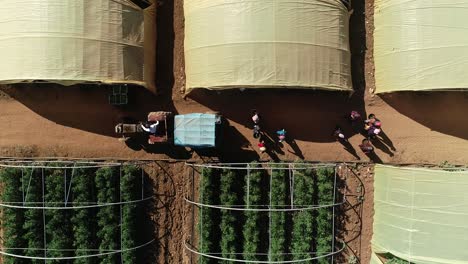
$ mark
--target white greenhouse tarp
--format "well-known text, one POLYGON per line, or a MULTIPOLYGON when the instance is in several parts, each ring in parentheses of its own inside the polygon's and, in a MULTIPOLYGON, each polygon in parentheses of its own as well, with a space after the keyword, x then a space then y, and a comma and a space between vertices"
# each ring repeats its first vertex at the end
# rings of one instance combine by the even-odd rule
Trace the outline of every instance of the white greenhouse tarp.
MULTIPOLYGON (((146 82, 144 71, 151 71, 144 68, 145 60, 144 37, 144 20, 148 18, 141 9, 128 0, 2 0, 0 7, 0 57, 2 61, 0 65, 0 83, 11 83, 37 81, 47 81, 67 85, 86 82, 123 83, 133 83, 152 86, 146 82)), ((154 67, 154 63, 147 57, 148 68, 154 67)))
POLYGON ((313 88, 335 90, 352 90, 349 39, 349 12, 341 0, 303 0, 299 1, 283 0, 184 0, 185 24, 185 43, 186 91, 195 88, 224 89, 231 88, 313 88))
POLYGON ((448 90, 468 89, 468 28, 467 24, 468 12, 468 0, 375 0, 374 23, 375 27, 374 36, 374 50, 376 89, 377 93, 381 93, 397 91, 448 90))
MULTIPOLYGON (((406 168, 377 165, 375 169, 374 188, 374 216, 372 248, 375 253, 390 253, 402 259, 418 264, 468 264, 468 170, 456 171, 437 170, 414 168, 406 168)), ((372 263, 378 263, 375 257, 372 263)))

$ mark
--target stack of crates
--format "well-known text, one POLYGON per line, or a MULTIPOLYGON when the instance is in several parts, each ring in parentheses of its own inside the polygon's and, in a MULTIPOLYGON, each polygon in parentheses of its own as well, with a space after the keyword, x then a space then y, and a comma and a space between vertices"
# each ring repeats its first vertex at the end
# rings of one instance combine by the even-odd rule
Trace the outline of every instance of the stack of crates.
POLYGON ((126 84, 121 84, 123 85, 118 85, 112 86, 112 92, 109 96, 109 103, 112 105, 124 105, 128 104, 128 88, 126 84))

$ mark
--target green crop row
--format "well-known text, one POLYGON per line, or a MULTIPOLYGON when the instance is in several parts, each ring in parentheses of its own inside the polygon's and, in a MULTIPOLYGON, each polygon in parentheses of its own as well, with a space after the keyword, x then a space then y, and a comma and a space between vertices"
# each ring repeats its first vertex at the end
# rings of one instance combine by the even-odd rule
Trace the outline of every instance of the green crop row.
MULTIPOLYGON (((285 253, 287 248, 286 243, 286 212, 270 212, 270 240, 269 261, 285 261, 285 256, 281 253, 285 253)), ((276 208, 278 208, 278 206, 287 204, 286 170, 273 170, 271 177, 271 183, 270 204, 276 208)))
MULTIPOLYGON (((45 231, 47 242, 47 248, 58 249, 71 249, 73 241, 70 235, 72 232, 72 228, 70 220, 72 211, 68 210, 45 210, 45 231)), ((46 203, 45 205, 49 207, 60 206, 59 203, 64 202, 64 170, 54 169, 52 170, 46 170, 45 187, 46 191, 44 197, 46 203)), ((66 251, 47 251, 47 257, 70 257, 74 252, 66 251)), ((48 263, 55 264, 63 263, 58 260, 52 260, 48 263)))
MULTIPOLYGON (((332 218, 333 216, 331 207, 324 208, 318 209, 318 212, 316 220, 317 222, 317 234, 316 251, 318 255, 324 255, 332 252, 332 238, 333 229, 332 218)), ((333 201, 334 170, 330 168, 322 168, 317 170, 318 201, 318 205, 326 205, 331 204, 335 201, 333 201)), ((317 262, 320 264, 325 264, 330 263, 330 258, 322 258, 317 262)))
MULTIPOLYGON (((1 208, 1 227, 4 232, 4 239, 3 246, 7 248, 30 248, 25 250, 8 250, 9 253, 38 257, 42 257, 46 253, 48 257, 64 257, 85 255, 98 253, 84 250, 99 248, 101 253, 107 252, 121 248, 130 248, 142 243, 138 238, 138 221, 144 213, 139 205, 131 203, 120 206, 106 206, 95 208, 61 210, 55 209, 19 209, 1 208), (47 252, 41 251, 44 247, 46 241, 47 252)), ((8 169, 0 170, 0 182, 2 189, 0 196, 3 202, 13 202, 19 205, 24 200, 29 207, 42 207, 42 202, 48 207, 78 206, 93 202, 108 203, 141 199, 141 172, 139 168, 132 166, 123 167, 121 180, 119 181, 119 171, 115 168, 102 168, 97 170, 85 169, 66 170, 62 169, 8 169)), ((78 264, 120 263, 121 258, 120 254, 111 254, 98 258, 84 258, 66 262, 78 264)), ((122 252, 122 263, 139 263, 137 255, 135 251, 122 252)), ((6 256, 3 263, 43 263, 43 260, 25 260, 6 256)), ((61 261, 49 260, 48 263, 65 263, 61 261)))
MULTIPOLYGON (((214 246, 215 242, 215 229, 216 224, 214 220, 216 211, 214 209, 201 207, 199 211, 199 222, 198 229, 200 234, 199 241, 199 247, 201 252, 214 252, 215 248, 214 246)), ((200 202, 206 204, 213 203, 214 199, 214 186, 215 170, 208 168, 204 168, 201 173, 200 192, 200 202)), ((202 264, 206 264, 217 263, 212 259, 201 256, 200 257, 197 263, 202 264)))
MULTIPOLYGON (((245 211, 245 222, 243 228, 243 251, 245 260, 252 260, 254 261, 263 260, 258 256, 254 254, 260 252, 261 244, 261 234, 259 226, 260 226, 264 223, 261 223, 261 216, 260 212, 256 211, 245 211)), ((261 184, 262 176, 262 171, 258 170, 254 170, 249 177, 245 176, 246 183, 244 193, 244 203, 250 208, 258 208, 253 206, 262 205, 262 188, 261 184), (249 187, 249 191, 247 194, 247 184, 249 187)))
MULTIPOLYGON (((220 243, 221 247, 222 257, 227 258, 235 259, 237 250, 236 247, 237 235, 235 227, 236 223, 236 217, 233 211, 229 210, 221 210, 221 221, 220 225, 221 233, 222 234, 220 243)), ((237 197, 235 189, 236 175, 234 171, 224 169, 221 174, 220 185, 221 189, 220 196, 220 203, 228 207, 231 207, 237 204, 237 197)), ((232 263, 227 261, 221 261, 221 263, 232 263)))
MULTIPOLYGON (((263 218, 266 214, 256 211, 245 211, 241 213, 230 210, 221 210, 202 207, 199 210, 199 250, 204 253, 219 252, 225 258, 259 261, 264 260, 277 261, 299 260, 324 255, 332 251, 333 230, 332 207, 323 208, 312 210, 300 210, 293 213, 287 212, 268 212, 268 218, 263 218), (241 230, 237 232, 236 226, 242 226, 241 230)), ((210 169, 203 169, 200 190, 200 202, 204 204, 221 204, 225 206, 244 204, 249 208, 258 208, 269 203, 271 208, 288 208, 292 198, 295 208, 310 206, 315 204, 324 205, 332 204, 334 188, 333 184, 334 168, 299 170, 295 170, 293 193, 290 193, 289 171, 274 167, 269 176, 265 170, 251 170, 249 176, 225 169, 219 175, 210 169), (220 181, 219 192, 215 191, 218 176, 220 181), (243 183, 243 188, 235 188, 239 183, 243 183), (238 197, 244 197, 240 203, 238 197)), ((224 263, 205 257, 200 257, 198 263, 224 263)), ((329 258, 317 260, 304 263, 331 263, 329 258)), ((259 166, 255 163, 252 167, 259 166)))
MULTIPOLYGON (((24 236, 25 232, 23 225, 25 217, 24 210, 18 210, 11 208, 3 208, 2 213, 1 224, 4 238, 8 238, 3 241, 3 247, 10 248, 24 247, 27 244, 24 236)), ((21 171, 8 168, 9 169, 0 170, 0 178, 2 186, 2 192, 0 195, 0 199, 3 201, 19 202, 23 200, 21 190, 22 186, 21 175, 21 171)), ((25 261, 20 259, 17 263, 15 258, 5 256, 3 260, 3 264, 25 263, 25 261)), ((16 250, 7 250, 8 253, 15 254, 20 254, 23 252, 16 250)))
MULTIPOLYGON (((313 252, 314 239, 315 235, 314 215, 314 211, 308 210, 294 212, 293 219, 293 227, 291 245, 291 250, 293 260, 298 260, 310 258, 312 255, 306 252, 313 252)), ((304 171, 295 171, 294 191, 293 192, 294 204, 299 205, 313 205, 316 194, 314 186, 315 186, 316 182, 314 175, 313 170, 309 169, 304 171)), ((311 261, 304 263, 313 263, 311 261)))

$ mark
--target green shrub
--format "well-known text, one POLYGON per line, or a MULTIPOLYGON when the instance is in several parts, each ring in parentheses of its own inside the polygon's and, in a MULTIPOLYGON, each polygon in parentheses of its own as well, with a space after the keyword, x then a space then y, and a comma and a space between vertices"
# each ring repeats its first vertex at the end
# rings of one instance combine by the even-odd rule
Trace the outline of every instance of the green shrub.
MULTIPOLYGON (((24 221, 24 215, 25 211, 21 209, 3 207, 1 214, 1 228, 3 232, 3 236, 5 239, 2 246, 6 248, 23 248, 27 247, 24 237, 24 231, 22 226, 24 221)), ((0 197, 2 202, 23 202, 22 193, 22 175, 20 169, 12 168, 8 168, 0 170, 0 178, 2 189, 0 197)), ((13 257, 3 256, 3 264, 20 264, 27 262, 23 259, 18 259, 13 257)), ((12 250, 10 249, 5 251, 12 254, 17 254, 21 255, 25 253, 21 250, 12 250)))
MULTIPOLYGON (((245 260, 252 260, 256 261, 261 260, 259 256, 255 255, 255 253, 259 253, 260 249, 261 242, 260 231, 260 226, 264 223, 260 223, 260 212, 254 211, 245 211, 245 223, 243 227, 243 251, 245 260)), ((244 203, 247 205, 262 205, 262 200, 261 193, 262 189, 261 184, 262 174, 263 174, 261 170, 255 170, 250 173, 250 177, 246 177, 245 182, 249 181, 249 196, 247 199, 247 183, 245 187, 244 198, 244 203)), ((253 208, 259 208, 257 207, 250 207, 253 208)))
MULTIPOLYGON (((222 257, 235 259, 236 257, 235 253, 237 252, 236 245, 237 235, 235 225, 236 227, 236 218, 233 211, 227 210, 221 210, 221 223, 220 227, 221 231, 221 241, 220 241, 222 257)), ((226 169, 224 169, 221 175, 220 184, 221 193, 220 196, 220 201, 222 205, 227 207, 232 206, 237 204, 237 196, 234 187, 236 179, 236 175, 234 171, 226 169)), ((221 263, 230 263, 232 262, 226 261, 221 261, 221 263)))
MULTIPOLYGON (((298 260, 312 258, 311 254, 306 254, 313 251, 314 225, 314 211, 310 210, 306 210, 304 211, 300 211, 294 212, 293 219, 293 227, 291 243, 291 252, 294 253, 293 260, 298 260)), ((294 197, 294 205, 301 206, 307 205, 309 206, 314 204, 315 190, 314 185, 315 178, 312 169, 308 169, 305 171, 295 171, 294 184, 294 189, 293 193, 294 197)), ((312 261, 304 262, 305 263, 312 263, 312 261)))
MULTIPOLYGON (((47 209, 45 212, 46 225, 45 226, 46 230, 47 248, 56 249, 71 249, 73 244, 71 222, 70 223, 71 214, 71 210, 63 210, 47 209)), ((65 195, 64 194, 64 177, 65 171, 60 169, 54 169, 52 170, 46 170, 47 174, 45 179, 46 191, 44 198, 47 206, 50 207, 60 207, 64 206, 65 195)), ((63 257, 72 256, 73 252, 69 251, 51 250, 46 252, 48 257, 63 257)), ((56 260, 51 260, 47 263, 56 264, 63 263, 62 261, 56 260)))
MULTIPOLYGON (((119 224, 120 208, 117 206, 104 206, 99 208, 97 215, 98 230, 97 234, 100 252, 103 253, 107 250, 114 250, 120 248, 120 228, 119 224)), ((114 203, 119 201, 119 190, 118 179, 119 172, 112 168, 104 167, 97 170, 95 179, 97 195, 97 199, 99 203, 114 203)), ((112 254, 100 257, 100 264, 112 264, 120 262, 120 254, 112 254)))
MULTIPOLYGON (((286 256, 281 253, 285 253, 287 248, 286 243, 286 212, 270 212, 270 232, 271 240, 269 256, 269 261, 284 261, 286 256)), ((271 184, 271 205, 285 205, 287 201, 286 172, 287 171, 279 169, 272 171, 271 184)), ((278 208, 277 206, 272 208, 278 208)))
MULTIPOLYGON (((332 240, 334 239, 332 236, 333 231, 332 220, 332 207, 318 209, 317 218, 317 236, 316 249, 318 256, 328 254, 326 253, 332 252, 332 240)), ((318 199, 318 204, 322 205, 333 204, 333 194, 334 168, 321 168, 317 170, 318 199)), ((330 258, 328 257, 326 258, 322 258, 318 260, 318 264, 325 264, 330 263, 330 258)))
MULTIPOLYGON (((124 249, 131 248, 138 246, 137 240, 138 216, 142 214, 141 209, 141 204, 131 203, 122 206, 122 246, 124 249)), ((129 201, 141 199, 141 185, 139 180, 141 174, 139 168, 134 166, 126 166, 123 170, 123 174, 121 179, 120 186, 122 194, 122 201, 129 201)), ((123 262, 130 264, 137 263, 137 251, 135 250, 125 252, 122 254, 123 262)))
MULTIPOLYGON (((72 211, 73 215, 71 221, 73 228, 73 247, 78 250, 74 252, 76 256, 93 254, 97 252, 87 252, 78 249, 93 249, 97 247, 96 239, 96 208, 87 208, 85 209, 76 209, 72 211)), ((94 171, 82 169, 75 169, 72 181, 72 189, 71 193, 73 196, 73 202, 75 202, 75 206, 81 206, 88 202, 95 201, 96 199, 94 192, 94 171)), ((73 261, 74 264, 92 264, 97 263, 97 258, 80 258, 73 261)))
MULTIPOLYGON (((199 248, 200 252, 206 253, 214 251, 214 243, 217 241, 213 241, 215 236, 215 227, 214 218, 215 210, 208 208, 204 207, 200 207, 199 212, 199 218, 200 218, 198 227, 199 235, 199 248)), ((200 192, 200 203, 207 204, 213 204, 214 198, 214 192, 213 192, 215 172, 212 168, 203 168, 201 173, 200 192)), ((200 256, 198 262, 200 264, 206 264, 217 263, 213 259, 200 256)))
MULTIPOLYGON (((44 239, 43 210, 39 209, 27 209, 25 212, 25 217, 23 226, 24 232, 24 238, 27 242, 27 248, 37 248, 41 249, 44 248, 44 239)), ((42 203, 43 194, 42 189, 42 175, 43 171, 28 169, 24 171, 27 176, 24 178, 26 189, 30 179, 29 189, 25 198, 25 201, 29 203, 33 202, 37 204, 29 204, 27 205, 41 207, 44 205, 38 203, 42 203)), ((44 251, 29 249, 24 252, 26 256, 37 257, 44 257, 44 251)), ((31 260, 31 264, 43 264, 44 260, 31 260)))

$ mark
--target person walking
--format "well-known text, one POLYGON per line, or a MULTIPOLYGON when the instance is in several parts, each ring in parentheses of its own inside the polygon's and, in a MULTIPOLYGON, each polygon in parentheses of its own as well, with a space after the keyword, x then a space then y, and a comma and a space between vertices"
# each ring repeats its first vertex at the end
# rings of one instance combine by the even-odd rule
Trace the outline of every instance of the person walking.
POLYGON ((372 127, 377 127, 375 128, 381 129, 382 122, 377 118, 376 118, 375 114, 369 114, 368 119, 365 120, 365 129, 367 130, 372 127))
POLYGON ((360 116, 359 112, 352 110, 354 111, 351 111, 349 118, 349 119, 351 122, 355 122, 361 120, 361 114, 360 116))
POLYGON ((252 112, 252 120, 254 124, 259 124, 260 120, 260 117, 256 109, 253 109, 252 112))
POLYGON ((360 149, 366 154, 371 154, 374 150, 374 148, 371 143, 370 140, 366 139, 363 139, 362 142, 363 143, 359 145, 360 149))
POLYGON ((262 140, 260 140, 258 144, 259 149, 261 153, 264 153, 266 150, 265 142, 262 140))
POLYGON ((284 128, 280 130, 279 130, 276 132, 278 136, 279 142, 283 142, 285 139, 286 134, 286 130, 284 128))
POLYGON ((347 117, 347 119, 351 125, 354 131, 358 132, 363 129, 361 128, 363 127, 361 115, 360 116, 359 112, 353 110, 347 117))
POLYGON ((336 140, 342 142, 346 142, 348 141, 342 131, 341 127, 338 124, 335 128, 335 130, 333 134, 336 140))
POLYGON ((261 136, 261 132, 260 127, 258 124, 255 124, 253 130, 253 137, 257 139, 258 138, 261 136))

